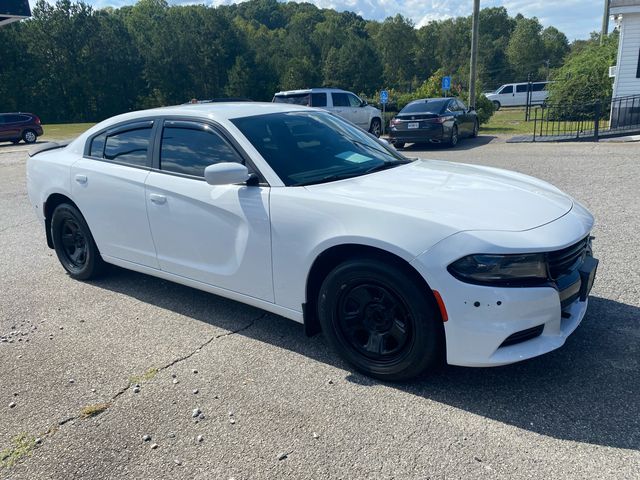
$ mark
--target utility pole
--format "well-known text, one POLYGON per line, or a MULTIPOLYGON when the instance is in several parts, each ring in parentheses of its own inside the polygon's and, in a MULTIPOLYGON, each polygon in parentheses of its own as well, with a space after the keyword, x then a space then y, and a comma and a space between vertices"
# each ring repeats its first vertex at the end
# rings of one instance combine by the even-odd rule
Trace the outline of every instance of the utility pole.
POLYGON ((610 5, 609 0, 604 0, 604 10, 602 22, 601 36, 600 39, 600 45, 603 45, 605 37, 608 35, 608 27, 609 23, 610 9, 609 11, 610 5))
POLYGON ((476 105, 476 89, 477 67, 477 53, 478 47, 479 25, 479 20, 480 0, 474 0, 474 5, 472 21, 472 34, 471 57, 469 91, 469 104, 472 109, 475 109, 476 105))

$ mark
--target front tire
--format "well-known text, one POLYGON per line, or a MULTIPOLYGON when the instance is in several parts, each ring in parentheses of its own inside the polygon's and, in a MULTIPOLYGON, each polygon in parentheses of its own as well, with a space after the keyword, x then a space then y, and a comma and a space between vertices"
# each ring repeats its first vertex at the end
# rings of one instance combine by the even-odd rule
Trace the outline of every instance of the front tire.
POLYGON ((479 131, 479 123, 477 119, 474 122, 474 126, 473 128, 471 137, 475 139, 478 135, 479 131))
POLYGON ((495 110, 495 111, 499 111, 501 107, 501 105, 499 101, 495 101, 495 100, 491 103, 493 103, 495 110))
POLYGON ((376 136, 378 138, 380 137, 382 133, 381 120, 377 118, 374 118, 371 122, 369 132, 376 136))
POLYGON ((443 326, 433 301, 429 295, 416 280, 398 265, 373 259, 362 258, 344 262, 335 268, 325 279, 320 289, 318 301, 318 314, 322 329, 329 342, 341 357, 362 373, 386 381, 401 381, 417 376, 440 361, 444 342, 443 326))
POLYGON ((25 143, 30 144, 32 144, 36 142, 37 138, 35 131, 31 130, 27 130, 23 133, 22 137, 25 143))
POLYGON ((458 143, 459 139, 459 133, 457 125, 454 125, 452 129, 451 136, 448 143, 451 148, 456 147, 458 143))
POLYGON ((88 226, 82 215, 77 208, 70 204, 62 203, 54 211, 51 221, 51 233, 55 250, 59 261, 72 278, 79 280, 86 280, 98 276, 104 269, 104 264, 88 226))

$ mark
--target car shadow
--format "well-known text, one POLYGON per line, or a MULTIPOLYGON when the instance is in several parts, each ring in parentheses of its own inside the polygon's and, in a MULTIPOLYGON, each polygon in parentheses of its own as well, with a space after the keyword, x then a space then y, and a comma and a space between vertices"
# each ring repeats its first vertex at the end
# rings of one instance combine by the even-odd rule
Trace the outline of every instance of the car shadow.
POLYGON ((486 145, 492 142, 492 141, 498 137, 491 135, 482 135, 482 134, 474 138, 462 138, 455 147, 452 147, 447 144, 427 143, 408 144, 403 148, 398 150, 401 152, 440 150, 468 150, 486 145))
MULTIPOLYGON (((365 386, 385 385, 422 398, 452 406, 468 412, 554 438, 625 449, 640 449, 640 364, 639 333, 640 308, 603 298, 591 297, 589 310, 581 325, 562 348, 537 358, 509 366, 479 369, 448 366, 410 382, 400 383, 384 383, 357 373, 349 373, 345 380, 365 386)), ((108 276, 91 282, 94 286, 119 293, 225 329, 238 330, 245 321, 231 315, 214 321, 212 311, 226 311, 230 308, 254 309, 230 300, 156 278, 114 267, 108 276)), ((349 366, 342 362, 328 346, 322 335, 306 339, 301 325, 278 316, 270 314, 239 334, 255 340, 289 350, 321 362, 349 370, 349 366)))

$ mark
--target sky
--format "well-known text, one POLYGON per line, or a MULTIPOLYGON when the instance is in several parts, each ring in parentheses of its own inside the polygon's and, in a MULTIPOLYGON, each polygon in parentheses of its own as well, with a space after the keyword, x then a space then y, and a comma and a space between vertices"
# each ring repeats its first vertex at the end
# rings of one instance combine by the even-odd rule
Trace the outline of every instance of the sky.
MULTIPOLYGON (((590 32, 600 30, 603 10, 603 0, 480 0, 481 8, 499 6, 505 6, 511 16, 521 13, 527 17, 536 16, 544 26, 554 26, 566 34, 570 41, 577 39, 585 39, 589 37, 590 32)), ((440 20, 451 17, 466 16, 472 13, 473 0, 304 0, 323 8, 331 8, 341 11, 353 11, 366 19, 381 20, 399 13, 411 19, 419 27, 433 20, 440 20)), ((203 4, 215 6, 238 2, 231 0, 167 0, 171 4, 203 4)), ((109 6, 116 7, 135 3, 135 0, 83 0, 97 8, 109 6)), ((35 4, 35 0, 30 0, 31 4, 35 4)), ((53 4, 54 0, 47 0, 53 4)))

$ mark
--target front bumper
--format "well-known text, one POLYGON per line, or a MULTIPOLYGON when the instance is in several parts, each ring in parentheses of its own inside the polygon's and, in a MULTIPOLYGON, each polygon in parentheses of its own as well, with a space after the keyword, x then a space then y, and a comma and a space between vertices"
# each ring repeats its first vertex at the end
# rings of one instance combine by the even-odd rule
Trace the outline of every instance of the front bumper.
POLYGON ((574 206, 578 214, 568 215, 548 224, 526 232, 462 232, 449 237, 415 259, 412 264, 424 277, 432 289, 440 293, 448 315, 448 321, 444 323, 446 339, 447 362, 453 365, 483 367, 504 365, 535 357, 561 347, 581 322, 587 310, 588 300, 573 294, 567 298, 567 293, 579 289, 584 280, 578 277, 571 285, 565 285, 563 292, 551 286, 511 288, 475 285, 463 282, 455 278, 446 270, 446 266, 466 254, 479 253, 514 253, 517 249, 521 253, 559 250, 567 247, 589 234, 593 222, 589 215, 582 215, 581 207, 574 206), (517 245, 528 245, 525 249, 517 245))

